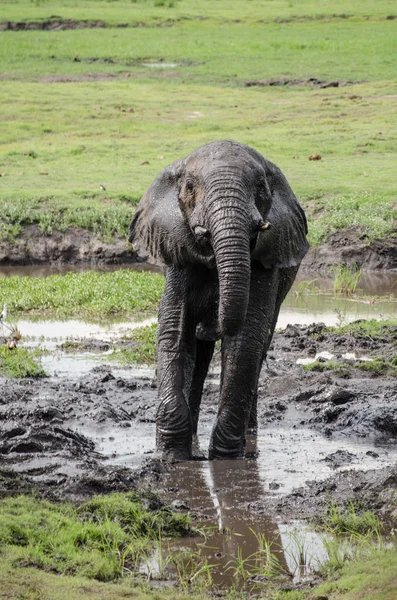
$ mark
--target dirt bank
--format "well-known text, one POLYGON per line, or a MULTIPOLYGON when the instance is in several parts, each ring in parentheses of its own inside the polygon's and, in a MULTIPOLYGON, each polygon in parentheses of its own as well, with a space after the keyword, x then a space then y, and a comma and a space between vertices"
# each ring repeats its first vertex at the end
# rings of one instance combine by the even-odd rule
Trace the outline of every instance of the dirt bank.
POLYGON ((0 265, 61 265, 71 264, 76 265, 121 264, 136 262, 135 255, 127 245, 126 238, 116 238, 109 242, 103 241, 91 231, 80 228, 67 228, 64 232, 55 231, 50 235, 44 235, 37 224, 25 226, 23 234, 12 241, 0 241, 0 265))
MULTIPOLYGON (((136 259, 134 254, 124 238, 116 238, 110 242, 105 242, 92 232, 81 228, 68 228, 63 232, 55 231, 50 235, 44 235, 40 230, 38 225, 25 226, 23 233, 12 241, 0 241, 0 266, 10 265, 38 265, 42 264, 59 265, 67 264, 86 265, 134 263, 136 259)), ((361 227, 353 226, 332 234, 328 240, 309 252, 302 263, 301 270, 327 270, 330 266, 343 263, 349 265, 357 264, 364 271, 378 270, 397 271, 397 238, 378 240, 369 243, 361 227)))
POLYGON ((376 270, 393 270, 397 271, 397 238, 391 238, 383 240, 375 240, 370 243, 361 226, 353 226, 340 230, 330 235, 326 241, 310 251, 303 261, 301 269, 322 270, 334 265, 341 264, 351 265, 355 264, 365 271, 376 270))
MULTIPOLYGON (((359 370, 357 360, 381 355, 392 360, 397 348, 397 329, 390 328, 379 341, 353 335, 343 336, 325 333, 320 325, 307 327, 291 326, 275 336, 274 343, 260 378, 258 406, 259 433, 271 436, 267 449, 251 440, 246 462, 255 481, 255 498, 251 493, 246 497, 247 508, 251 514, 267 513, 289 519, 311 516, 325 510, 330 498, 337 503, 355 499, 391 518, 397 518, 397 379, 387 374, 375 376, 370 372, 359 370), (334 360, 348 363, 348 371, 305 372, 296 360, 311 357, 325 350, 334 355, 334 360), (305 465, 318 450, 318 444, 323 449, 306 479, 315 477, 316 481, 305 482, 305 465), (277 461, 281 456, 284 462, 280 468, 277 461), (297 478, 296 469, 304 474, 297 478), (294 482, 301 482, 294 490, 294 482)), ((157 402, 155 381, 151 375, 137 376, 132 368, 122 370, 102 364, 83 376, 20 380, 1 379, 0 414, 0 495, 35 490, 51 498, 81 499, 96 493, 150 487, 171 499, 187 493, 178 470, 181 466, 161 463, 154 456, 154 424, 157 402)), ((201 456, 207 451, 209 434, 215 417, 218 393, 218 357, 206 386, 201 415, 201 456)), ((223 466, 221 460, 216 476, 221 482, 223 466)), ((224 467, 233 472, 237 463, 233 462, 224 467)), ((90 349, 89 339, 84 344, 90 349)))

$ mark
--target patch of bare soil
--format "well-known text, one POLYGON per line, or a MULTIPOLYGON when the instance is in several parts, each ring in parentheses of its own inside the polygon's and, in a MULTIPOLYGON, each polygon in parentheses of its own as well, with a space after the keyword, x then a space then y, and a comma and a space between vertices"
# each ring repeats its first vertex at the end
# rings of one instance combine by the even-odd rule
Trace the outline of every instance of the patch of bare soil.
MULTIPOLYGON (((175 467, 154 458, 154 423, 157 404, 156 381, 102 366, 83 376, 12 381, 2 378, 0 402, 0 496, 35 490, 47 497, 62 499, 83 499, 93 494, 149 487, 166 494, 170 473, 175 467), (120 455, 115 462, 115 449, 120 455)), ((389 376, 376 376, 358 369, 354 358, 349 358, 351 367, 342 377, 336 372, 305 372, 296 363, 297 359, 311 356, 326 349, 337 357, 353 350, 357 356, 396 356, 397 329, 389 328, 383 339, 375 341, 365 337, 330 335, 318 324, 307 327, 291 326, 276 335, 259 383, 258 420, 260 431, 275 425, 285 429, 285 445, 281 451, 293 460, 297 451, 288 441, 289 431, 303 427, 325 439, 334 439, 336 449, 324 459, 335 474, 325 480, 310 482, 288 494, 278 494, 278 480, 272 481, 269 490, 249 506, 250 513, 275 514, 291 519, 316 515, 325 510, 330 499, 339 504, 354 499, 390 518, 396 518, 397 464, 367 471, 356 469, 354 453, 338 448, 338 442, 360 439, 372 441, 371 460, 376 460, 376 446, 393 449, 397 440, 397 379, 389 376)), ((213 423, 219 388, 211 379, 206 386, 202 406, 201 420, 213 423)))
POLYGON ((84 264, 89 265, 135 263, 136 259, 134 253, 127 246, 125 238, 116 238, 110 242, 105 242, 97 237, 93 232, 80 228, 68 228, 63 232, 55 231, 49 236, 43 234, 38 225, 33 224, 25 227, 23 234, 13 241, 0 241, 0 265, 38 265, 42 264, 53 265, 71 264, 75 265, 84 264))
POLYGON ((4 21, 0 22, 0 30, 5 31, 11 31, 48 30, 54 31, 55 30, 75 29, 96 28, 98 27, 102 28, 107 26, 103 20, 82 20, 64 19, 58 16, 54 16, 47 19, 32 21, 4 21))
POLYGON ((265 80, 248 80, 244 82, 244 87, 250 87, 254 86, 261 87, 283 86, 296 87, 309 87, 321 89, 329 88, 342 87, 358 83, 358 81, 341 81, 337 80, 329 81, 320 80, 313 77, 306 79, 293 79, 285 78, 277 79, 273 78, 265 80))
MULTIPOLYGON (((42 77, 38 80, 42 83, 68 83, 102 81, 113 79, 121 76, 110 73, 91 73, 78 76, 47 75, 42 77)), ((124 74, 123 76, 130 76, 128 73, 128 75, 124 74)))
POLYGON ((344 264, 350 265, 355 264, 364 271, 379 270, 397 270, 397 238, 390 238, 383 240, 376 240, 369 242, 362 226, 351 226, 332 233, 327 240, 309 252, 304 259, 302 266, 303 269, 323 270, 333 265, 344 264))
MULTIPOLYGON (((92 20, 87 20, 66 19, 59 16, 53 16, 46 19, 39 19, 32 21, 11 21, 5 20, 0 22, 0 31, 29 31, 33 30, 50 31, 55 31, 73 29, 100 28, 117 28, 140 27, 170 27, 182 19, 166 19, 154 21, 147 23, 140 21, 136 21, 128 23, 124 22, 116 24, 110 24, 100 19, 92 20)), ((205 20, 205 17, 198 17, 197 20, 205 20)))

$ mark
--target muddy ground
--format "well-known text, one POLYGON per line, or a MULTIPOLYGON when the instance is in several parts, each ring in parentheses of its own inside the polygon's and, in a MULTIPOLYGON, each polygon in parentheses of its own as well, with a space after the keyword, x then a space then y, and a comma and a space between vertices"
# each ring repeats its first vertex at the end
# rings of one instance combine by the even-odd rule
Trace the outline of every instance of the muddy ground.
MULTIPOLYGON (((326 468, 317 481, 306 482, 293 490, 294 469, 272 472, 271 477, 261 474, 261 486, 256 486, 255 497, 248 492, 245 502, 250 514, 269 514, 286 520, 313 516, 325 511, 330 498, 338 504, 352 499, 388 518, 397 519, 397 379, 389 376, 376 376, 355 368, 357 358, 382 356, 391 360, 397 349, 397 329, 388 331, 381 340, 349 335, 330 335, 317 324, 310 326, 291 326, 276 335, 260 378, 258 408, 259 431, 283 431, 269 462, 282 453, 285 465, 301 451, 295 444, 302 430, 316 444, 332 439, 335 449, 322 459, 326 468), (311 358, 325 350, 349 366, 340 376, 333 371, 306 372, 296 363, 297 359, 311 358), (360 455, 346 449, 346 442, 361 440, 369 444, 370 449, 360 455), (370 470, 359 465, 367 457, 371 466, 370 470)), ((161 463, 154 454, 154 424, 157 401, 154 371, 140 375, 132 370, 102 364, 83 376, 19 380, 1 379, 0 412, 0 495, 34 490, 48 498, 79 500, 96 493, 146 488, 157 490, 169 502, 182 496, 177 492, 182 485, 181 465, 161 463)), ((205 433, 199 454, 205 454, 210 430, 215 418, 218 394, 219 360, 217 356, 206 384, 200 420, 205 433)), ((266 455, 258 456, 251 439, 245 464, 252 470, 268 462, 266 455)), ((98 341, 84 340, 86 351, 98 350, 98 341)), ((308 443, 300 459, 304 463, 315 449, 308 443)), ((233 482, 234 461, 227 464, 233 482)))
MULTIPOLYGON (((54 231, 50 236, 44 235, 37 224, 26 225, 21 235, 12 241, 0 240, 0 266, 15 265, 108 265, 132 263, 137 262, 137 257, 127 244, 125 238, 115 238, 110 242, 105 242, 88 230, 77 228, 68 228, 63 232, 54 231)), ((302 263, 301 270, 325 270, 331 266, 341 264, 356 265, 365 271, 381 270, 390 271, 397 270, 397 237, 369 242, 361 226, 352 226, 331 234, 327 241, 310 250, 302 263)))

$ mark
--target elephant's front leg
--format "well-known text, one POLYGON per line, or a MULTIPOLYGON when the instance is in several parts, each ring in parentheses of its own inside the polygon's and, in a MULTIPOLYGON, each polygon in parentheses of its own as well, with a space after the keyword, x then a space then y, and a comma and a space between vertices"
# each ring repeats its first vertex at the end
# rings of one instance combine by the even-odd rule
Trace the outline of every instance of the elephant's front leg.
POLYGON ((253 263, 251 272, 250 295, 247 316, 242 330, 238 335, 224 338, 222 346, 222 365, 220 401, 217 420, 213 430, 210 444, 209 459, 217 458, 230 459, 244 456, 245 437, 252 407, 257 391, 259 375, 266 347, 270 341, 273 330, 274 315, 277 308, 278 284, 279 275, 277 269, 264 269, 260 266, 253 263))
POLYGON ((163 457, 171 459, 184 460, 191 458, 192 435, 192 419, 188 403, 195 360, 195 324, 189 312, 187 293, 187 275, 184 270, 173 267, 167 270, 165 291, 160 305, 157 344, 157 358, 159 405, 156 418, 156 444, 163 457))

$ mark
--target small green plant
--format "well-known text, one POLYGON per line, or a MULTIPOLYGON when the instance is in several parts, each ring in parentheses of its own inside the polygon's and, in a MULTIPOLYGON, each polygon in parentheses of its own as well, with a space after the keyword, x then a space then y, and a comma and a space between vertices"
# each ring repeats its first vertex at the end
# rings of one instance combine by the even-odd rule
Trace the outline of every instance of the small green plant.
POLYGON ((363 371, 371 373, 377 376, 386 375, 394 377, 397 376, 397 357, 394 357, 390 362, 381 357, 377 358, 372 360, 365 361, 361 361, 355 364, 355 367, 363 371))
POLYGON ((308 531, 300 527, 296 527, 291 531, 289 532, 288 541, 284 550, 285 554, 289 556, 293 566, 292 573, 295 577, 299 574, 299 579, 301 579, 313 573, 313 572, 318 565, 313 556, 309 552, 310 545, 307 538, 308 534, 308 531))
POLYGON ((318 278, 314 278, 314 279, 307 281, 302 281, 298 283, 294 286, 294 294, 298 297, 309 294, 315 294, 319 292, 319 288, 316 284, 318 278))
POLYGON ((339 325, 335 327, 330 327, 326 330, 332 333, 353 335, 357 337, 366 338, 374 340, 377 339, 394 338, 397 332, 397 324, 395 319, 388 319, 378 320, 374 319, 362 320, 362 319, 351 323, 339 325))
POLYGON ((334 276, 334 292, 337 293, 353 294, 356 292, 361 276, 361 270, 356 266, 350 267, 340 264, 332 269, 334 276))
POLYGON ((304 370, 309 372, 314 371, 320 372, 329 371, 334 371, 338 375, 342 377, 348 377, 351 366, 346 363, 339 363, 338 361, 332 360, 323 361, 321 360, 317 360, 307 364, 301 365, 304 370))
POLYGON ((381 528, 381 524, 379 519, 372 510, 359 510, 356 504, 351 500, 347 506, 342 508, 334 503, 329 501, 327 513, 323 521, 323 524, 326 530, 336 535, 371 535, 379 537, 381 528))
POLYGON ((180 550, 176 552, 170 549, 168 554, 169 558, 169 566, 175 573, 180 587, 185 590, 192 589, 203 592, 204 590, 211 589, 213 582, 212 572, 217 568, 218 564, 209 564, 208 560, 201 555, 200 552, 193 551, 189 549, 180 550))
POLYGON ((151 364, 155 362, 156 356, 156 346, 157 322, 152 325, 139 328, 132 331, 128 339, 134 344, 134 348, 123 348, 120 350, 115 350, 109 358, 123 365, 127 365, 133 363, 138 363, 151 364))
POLYGON ((233 577, 237 586, 241 588, 245 586, 250 578, 257 576, 269 578, 276 577, 283 573, 284 570, 276 553, 280 548, 271 541, 267 539, 265 535, 250 529, 256 538, 258 545, 258 550, 244 558, 242 546, 238 546, 237 554, 231 557, 226 566, 226 570, 232 571, 233 577))
POLYGON ((25 348, 15 347, 9 350, 8 345, 0 346, 0 374, 7 377, 14 378, 37 377, 44 377, 46 374, 40 362, 41 350, 30 350, 25 348))
POLYGON ((321 372, 328 371, 332 371, 341 377, 348 377, 352 369, 358 369, 365 372, 370 373, 375 376, 387 375, 393 377, 397 376, 397 359, 396 357, 389 361, 381 357, 371 360, 367 360, 357 361, 351 364, 334 360, 329 360, 325 361, 317 360, 305 365, 301 365, 304 370, 309 372, 314 371, 321 372))

